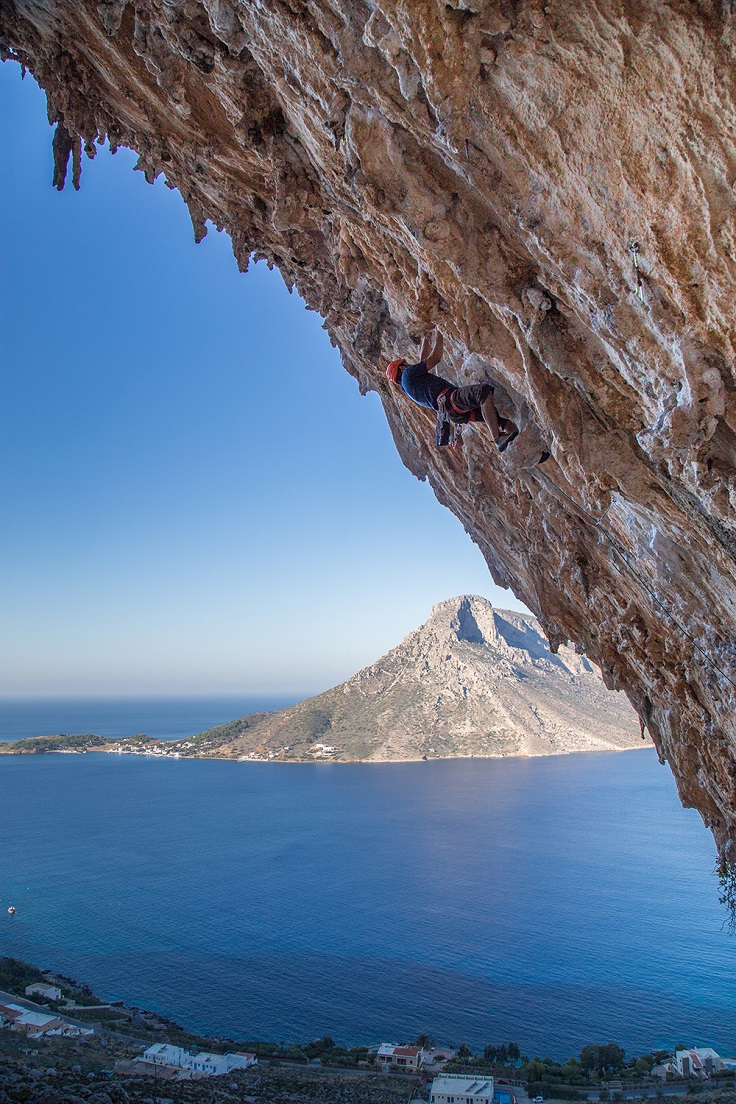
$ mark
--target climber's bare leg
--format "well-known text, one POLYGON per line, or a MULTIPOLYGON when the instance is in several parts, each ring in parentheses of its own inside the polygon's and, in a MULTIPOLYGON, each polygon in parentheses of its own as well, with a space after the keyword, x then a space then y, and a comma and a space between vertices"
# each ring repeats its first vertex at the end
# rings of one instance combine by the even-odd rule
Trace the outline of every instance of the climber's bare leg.
POLYGON ((484 420, 489 427, 490 432, 500 451, 504 451, 511 442, 517 435, 518 431, 516 425, 508 419, 499 416, 493 400, 493 391, 481 405, 481 410, 484 420))
POLYGON ((498 414, 494 402, 493 392, 491 392, 488 397, 481 405, 481 409, 484 420, 488 426, 495 442, 501 434, 501 429, 498 414))

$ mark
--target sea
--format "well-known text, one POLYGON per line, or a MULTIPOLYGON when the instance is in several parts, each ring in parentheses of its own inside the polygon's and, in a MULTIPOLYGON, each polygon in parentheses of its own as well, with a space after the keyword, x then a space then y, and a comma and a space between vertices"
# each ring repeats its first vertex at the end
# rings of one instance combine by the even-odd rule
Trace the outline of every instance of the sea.
MULTIPOLYGON (((121 999, 164 1014, 192 1030, 236 1040, 308 1041, 327 1033, 345 1044, 410 1041, 423 1032, 446 1044, 518 1042, 523 1053, 565 1059, 589 1043, 616 1041, 631 1055, 662 1047, 712 1045, 724 1056, 736 1055, 736 946, 719 895, 713 840, 694 811, 681 808, 671 773, 648 749, 531 759, 472 759, 390 764, 281 764, 175 760, 101 753, 0 757, 0 954, 22 958, 87 982, 103 999, 121 999)), ((279 708, 287 699, 231 699, 5 702, 0 710, 1 735, 7 739, 66 731, 182 737, 257 708, 279 708)))

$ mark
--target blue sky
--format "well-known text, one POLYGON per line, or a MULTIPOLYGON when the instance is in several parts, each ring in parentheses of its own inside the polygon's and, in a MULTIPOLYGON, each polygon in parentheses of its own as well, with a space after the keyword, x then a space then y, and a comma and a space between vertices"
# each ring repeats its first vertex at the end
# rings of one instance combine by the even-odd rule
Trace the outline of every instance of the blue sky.
POLYGON ((195 247, 188 215, 179 195, 131 170, 137 158, 126 149, 84 160, 81 192, 51 188, 51 139, 42 92, 13 62, 0 66, 3 141, 0 195, 4 233, 0 289, 2 339, 0 596, 3 614, 1 695, 314 692, 333 685, 383 653, 427 617, 433 603, 463 592, 483 593, 497 605, 523 610, 512 594, 495 588, 481 556, 456 519, 404 469, 395 451, 377 395, 361 397, 314 314, 262 263, 239 275, 225 234, 210 233, 195 247))

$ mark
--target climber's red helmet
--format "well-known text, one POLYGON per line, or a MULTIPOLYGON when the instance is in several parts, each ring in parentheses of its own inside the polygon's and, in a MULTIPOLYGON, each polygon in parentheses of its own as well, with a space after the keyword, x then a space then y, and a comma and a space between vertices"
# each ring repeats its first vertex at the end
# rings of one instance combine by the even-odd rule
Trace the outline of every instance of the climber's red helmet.
POLYGON ((392 383, 397 384, 402 370, 406 364, 406 360, 402 358, 391 360, 386 370, 386 375, 392 383))

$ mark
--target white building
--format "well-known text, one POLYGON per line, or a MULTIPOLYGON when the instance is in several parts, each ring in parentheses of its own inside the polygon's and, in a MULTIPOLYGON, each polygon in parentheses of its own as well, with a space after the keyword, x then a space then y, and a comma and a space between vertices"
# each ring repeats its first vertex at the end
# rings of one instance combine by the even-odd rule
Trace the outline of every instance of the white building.
POLYGON ((148 1048, 142 1055, 142 1059, 160 1065, 165 1065, 190 1069, 192 1056, 184 1048, 167 1044, 155 1044, 148 1048))
POLYGON ((320 743, 316 743, 311 746, 310 750, 316 759, 323 758, 330 758, 337 752, 337 747, 320 743))
POLYGON ((59 987, 46 983, 36 982, 25 987, 25 995, 28 996, 38 995, 54 1001, 58 1001, 62 999, 62 992, 59 987))
POLYGON ((215 1076, 231 1072, 235 1069, 245 1069, 257 1062, 255 1054, 235 1052, 237 1053, 216 1054, 209 1052, 201 1052, 193 1055, 183 1048, 167 1044, 155 1044, 144 1051, 141 1058, 157 1065, 189 1070, 194 1076, 215 1076))
POLYGON ((678 1074, 684 1077, 690 1077, 694 1076, 706 1079, 722 1068, 723 1064, 719 1055, 711 1048, 694 1048, 689 1050, 678 1050, 675 1055, 675 1063, 678 1074))
POLYGON ((475 1078, 464 1075, 454 1074, 445 1074, 434 1079, 430 1089, 429 1104, 471 1104, 471 1102, 485 1102, 489 1104, 493 1103, 494 1083, 493 1078, 475 1078))
POLYGON ((32 1010, 13 1003, 0 1004, 0 1024, 6 1024, 16 1030, 21 1031, 31 1036, 46 1035, 80 1036, 94 1033, 94 1028, 90 1026, 79 1026, 69 1023, 64 1017, 32 1010))
POLYGON ((192 1056, 191 1067, 193 1075, 205 1075, 216 1076, 228 1073, 235 1069, 244 1069, 256 1063, 256 1054, 244 1053, 235 1053, 217 1054, 201 1052, 192 1056))

